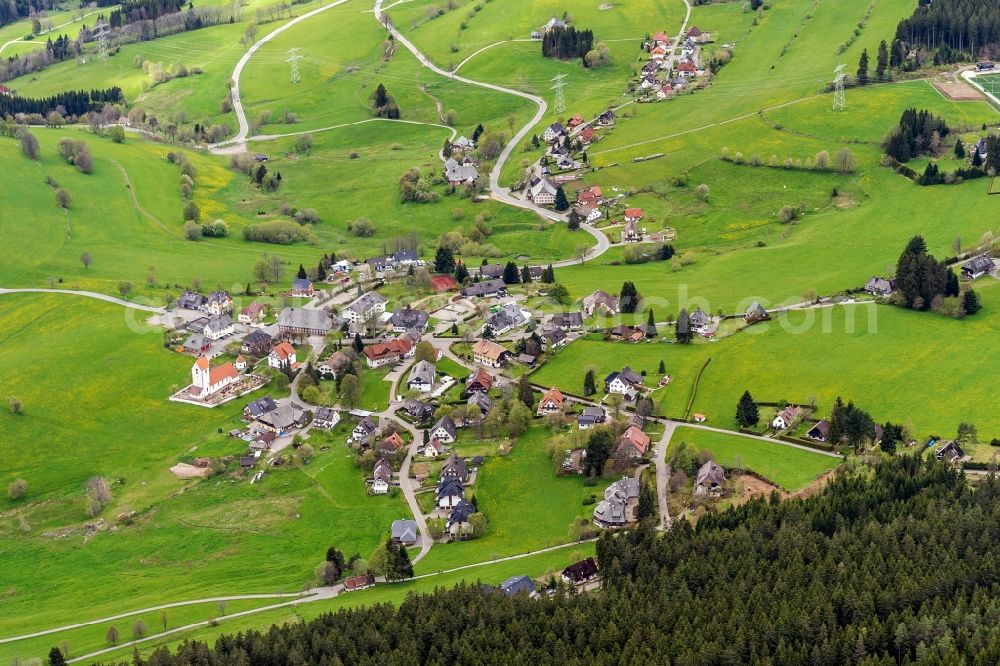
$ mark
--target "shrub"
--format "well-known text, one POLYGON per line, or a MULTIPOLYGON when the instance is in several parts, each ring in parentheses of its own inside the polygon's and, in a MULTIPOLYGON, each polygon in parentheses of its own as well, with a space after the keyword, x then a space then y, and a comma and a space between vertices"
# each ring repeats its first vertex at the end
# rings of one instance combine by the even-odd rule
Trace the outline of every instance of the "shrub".
POLYGON ((183 219, 186 221, 193 221, 196 223, 200 221, 200 209, 196 202, 190 201, 185 204, 183 211, 183 219))
POLYGON ((313 208, 303 208, 295 213, 295 219, 301 224, 314 224, 320 222, 320 218, 318 212, 313 208))
POLYGON ((347 230, 355 236, 360 237, 369 237, 375 234, 376 230, 375 226, 368 218, 360 218, 352 222, 348 223, 347 230))
POLYGON ((310 228, 288 220, 273 220, 244 227, 242 232, 244 240, 280 244, 290 244, 302 241, 312 243, 316 242, 316 237, 310 228))
POLYGON ((228 227, 224 221, 220 219, 216 219, 215 221, 207 223, 203 225, 201 231, 204 236, 209 237, 226 237, 229 233, 228 227))

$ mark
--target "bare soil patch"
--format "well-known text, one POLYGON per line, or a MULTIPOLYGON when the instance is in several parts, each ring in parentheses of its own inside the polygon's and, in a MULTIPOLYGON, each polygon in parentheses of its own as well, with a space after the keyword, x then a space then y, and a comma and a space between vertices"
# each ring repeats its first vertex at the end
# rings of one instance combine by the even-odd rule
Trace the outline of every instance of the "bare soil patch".
POLYGON ((933 86, 949 99, 953 101, 975 101, 984 99, 984 95, 977 89, 967 83, 963 80, 951 80, 949 81, 934 81, 933 86))
POLYGON ((201 468, 185 463, 179 463, 170 468, 170 471, 176 476, 181 479, 202 478, 207 478, 211 472, 211 470, 207 468, 201 468))

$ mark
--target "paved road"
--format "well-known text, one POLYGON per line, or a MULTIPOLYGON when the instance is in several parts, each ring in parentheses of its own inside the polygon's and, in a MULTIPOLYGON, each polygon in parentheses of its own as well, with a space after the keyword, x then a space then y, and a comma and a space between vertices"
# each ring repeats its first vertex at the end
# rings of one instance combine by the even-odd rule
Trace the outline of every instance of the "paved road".
POLYGON ((0 288, 0 295, 18 293, 38 293, 61 294, 68 294, 91 298, 119 305, 128 308, 158 314, 165 314, 166 310, 159 307, 150 306, 128 301, 105 294, 95 292, 79 290, 54 289, 34 288, 22 288, 8 289, 0 288))
POLYGON ((23 640, 74 629, 99 624, 103 624, 139 614, 155 612, 162 610, 185 606, 232 601, 277 598, 302 597, 309 593, 288 593, 284 594, 277 593, 273 594, 254 594, 212 597, 181 602, 176 602, 140 609, 102 618, 12 637, 0 638, 0 644, 23 640))
POLYGON ((249 126, 242 103, 240 92, 240 78, 243 70, 251 58, 262 46, 293 26, 331 8, 336 7, 348 1, 346 0, 334 0, 334 1, 290 20, 269 33, 252 45, 237 63, 233 71, 232 78, 234 83, 231 90, 233 109, 237 116, 239 129, 235 137, 213 147, 218 152, 243 152, 246 148, 246 140, 249 133, 249 126))

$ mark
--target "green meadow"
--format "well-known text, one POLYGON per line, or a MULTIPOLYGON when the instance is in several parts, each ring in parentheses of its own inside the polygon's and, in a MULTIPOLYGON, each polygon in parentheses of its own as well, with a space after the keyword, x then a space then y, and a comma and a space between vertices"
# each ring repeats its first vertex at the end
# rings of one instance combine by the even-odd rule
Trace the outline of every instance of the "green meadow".
POLYGON ((16 446, 10 449, 0 483, 23 477, 28 483, 27 498, 16 503, 4 496, 0 501, 0 555, 7 564, 2 582, 8 611, 0 621, 0 636, 79 621, 81 608, 98 617, 175 600, 278 590, 297 591, 313 580, 313 570, 329 545, 367 557, 393 520, 408 514, 402 497, 368 497, 352 455, 342 448, 343 432, 311 438, 317 456, 305 467, 276 468, 257 485, 226 475, 200 482, 180 482, 167 469, 179 460, 205 452, 215 456, 240 454, 244 447, 218 436, 238 424, 243 400, 212 410, 167 402, 171 385, 183 384, 190 370, 191 358, 163 350, 158 331, 148 332, 122 308, 72 296, 6 296, 0 302, 5 342, 0 353, 0 393, 22 399, 24 414, 0 413, 1 429, 16 446), (114 500, 100 513, 106 528, 87 536, 83 483, 92 476, 103 476, 112 481, 114 500), (136 511, 132 525, 116 525, 115 515, 136 511), (32 372, 23 371, 24 357, 33 357, 32 372))
MULTIPOLYGON (((734 429, 737 398, 747 389, 759 401, 807 403, 814 400, 820 416, 827 415, 837 395, 869 411, 876 420, 909 424, 920 440, 930 435, 953 436, 960 421, 977 424, 982 442, 1000 433, 1000 422, 993 408, 990 384, 976 384, 974 377, 990 372, 994 363, 984 351, 999 333, 994 308, 1000 305, 1000 288, 983 280, 975 285, 985 307, 978 315, 959 320, 889 306, 851 305, 792 312, 713 343, 700 340, 691 345, 655 343, 632 345, 585 339, 574 342, 532 375, 533 381, 581 394, 585 371, 594 369, 598 380, 625 365, 647 373, 647 385, 654 385, 658 363, 663 360, 672 382, 652 394, 659 414, 682 419, 698 373, 709 358, 692 409, 708 415, 708 425, 734 429)), ((988 456, 987 446, 976 456, 988 456)))
POLYGON ((806 486, 824 473, 836 467, 840 459, 788 446, 730 434, 680 427, 675 432, 671 441, 672 448, 684 442, 690 451, 696 452, 704 450, 709 451, 717 462, 728 469, 749 469, 761 475, 787 491, 794 492, 806 486))

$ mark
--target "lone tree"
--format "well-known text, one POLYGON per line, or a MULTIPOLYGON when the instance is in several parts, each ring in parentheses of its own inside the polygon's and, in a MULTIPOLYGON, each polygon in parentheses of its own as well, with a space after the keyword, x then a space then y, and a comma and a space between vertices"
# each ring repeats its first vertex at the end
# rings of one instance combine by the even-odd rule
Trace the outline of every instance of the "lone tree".
POLYGON ((859 59, 857 74, 857 83, 862 86, 868 84, 868 79, 869 57, 867 53, 867 49, 863 49, 859 59))
POLYGON ((455 262, 453 252, 449 247, 439 246, 436 252, 434 266, 435 273, 451 273, 455 271, 455 262))
POLYGON ((66 659, 62 652, 59 648, 54 646, 49 650, 48 659, 49 666, 66 666, 66 659))
POLYGON ((760 419, 759 410, 757 404, 752 397, 749 391, 745 391, 739 400, 738 404, 736 417, 739 424, 743 427, 751 427, 756 426, 760 419))
POLYGON ((71 202, 71 198, 68 192, 62 188, 58 188, 55 193, 55 197, 57 204, 61 208, 65 210, 69 207, 71 202))
POLYGON ((528 375, 522 375, 518 383, 518 398, 524 403, 526 407, 530 408, 534 406, 534 393, 528 379, 528 375))
POLYGON ((515 263, 510 261, 505 265, 502 277, 504 284, 518 284, 520 281, 519 271, 515 263))
POLYGON ((569 209, 569 203, 563 187, 560 185, 557 189, 555 195, 554 207, 556 211, 565 211, 569 209))
POLYGON ((84 251, 80 256, 80 262, 84 265, 85 269, 88 269, 92 262, 92 258, 90 252, 84 251))
POLYGON ((146 624, 141 618, 133 622, 132 629, 132 634, 134 639, 140 639, 147 633, 148 629, 146 624))
POLYGON ((611 434, 607 430, 601 429, 592 432, 588 439, 583 472, 589 476, 600 476, 603 470, 604 465, 610 456, 612 440, 611 434))
POLYGON ((17 500, 23 497, 27 489, 28 483, 23 479, 17 479, 8 485, 7 493, 9 498, 12 500, 17 500))
POLYGON ((116 645, 119 639, 119 632, 117 628, 113 625, 108 628, 106 635, 107 642, 114 646, 116 645))
POLYGON ((962 301, 962 308, 967 315, 971 315, 976 313, 982 308, 977 294, 970 287, 964 294, 962 301))
POLYGON ((686 309, 681 308, 675 323, 675 334, 677 341, 683 344, 689 344, 693 338, 690 322, 690 317, 686 309))
POLYGON ((585 396, 595 395, 596 391, 594 369, 589 369, 585 375, 583 388, 583 392, 585 396))
POLYGON ((639 296, 635 286, 631 281, 625 281, 622 286, 619 298, 619 309, 621 313, 634 313, 637 308, 639 300, 639 296))

